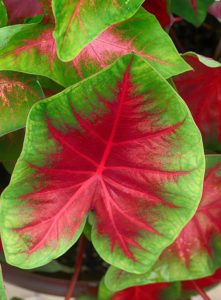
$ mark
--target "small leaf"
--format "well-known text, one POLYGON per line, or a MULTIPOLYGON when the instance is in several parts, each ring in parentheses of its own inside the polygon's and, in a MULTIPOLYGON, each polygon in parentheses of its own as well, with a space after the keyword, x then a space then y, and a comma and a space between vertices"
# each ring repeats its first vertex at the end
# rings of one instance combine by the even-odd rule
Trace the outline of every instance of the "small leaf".
POLYGON ((174 243, 170 246, 161 254, 160 258, 153 268, 145 274, 140 275, 130 274, 112 267, 108 271, 105 278, 105 282, 107 286, 114 290, 119 290, 130 286, 165 281, 183 281, 195 279, 213 274, 215 270, 221 267, 220 250, 221 252, 221 226, 220 222, 221 208, 221 201, 220 197, 221 189, 221 156, 213 155, 207 155, 207 171, 204 183, 203 195, 200 204, 196 213, 189 223, 186 225, 174 243))
POLYGON ((171 8, 174 13, 183 18, 191 23, 196 26, 200 26, 202 24, 206 17, 208 8, 214 1, 215 0, 171 0, 171 8))
POLYGON ((40 86, 34 77, 27 75, 11 72, 1 72, 0 75, 0 136, 15 130, 19 129, 25 126, 27 116, 33 104, 43 98, 44 96, 40 86))
POLYGON ((44 264, 66 252, 76 241, 83 230, 87 216, 92 211, 89 220, 92 226, 92 242, 103 259, 110 263, 132 272, 143 272, 151 267, 161 253, 176 237, 182 228, 192 216, 199 202, 204 172, 204 157, 201 137, 186 106, 166 81, 141 58, 131 55, 127 55, 105 70, 55 96, 37 103, 30 112, 23 151, 16 165, 10 185, 2 195, 1 225, 3 242, 7 260, 11 264, 24 268, 33 268, 44 264))
POLYGON ((102 69, 123 55, 133 52, 147 60, 163 77, 168 78, 177 74, 190 70, 190 67, 183 61, 169 37, 160 26, 155 17, 141 8, 131 19, 112 26, 105 31, 92 42, 82 50, 80 54, 73 60, 73 64, 79 77, 82 79, 102 69), (143 34, 148 28, 149 34, 143 34))
POLYGON ((43 12, 41 5, 40 5, 38 0, 3 0, 4 3, 7 9, 8 14, 9 18, 9 24, 23 23, 24 19, 28 17, 33 17, 42 14, 43 12))
POLYGON ((174 82, 180 95, 186 102, 192 114, 194 119, 202 134, 206 150, 221 151, 221 112, 220 108, 221 104, 221 85, 219 84, 221 81, 221 65, 217 62, 211 59, 200 56, 194 56, 191 54, 184 55, 184 59, 192 66, 193 70, 180 75, 174 78, 174 82))
POLYGON ((135 0, 131 1, 119 0, 91 0, 87 1, 83 0, 75 0, 71 1, 65 0, 52 0, 53 9, 55 17, 55 21, 56 25, 54 33, 55 40, 56 40, 58 56, 62 61, 70 61, 76 57, 84 47, 88 44, 102 32, 110 26, 114 24, 132 17, 138 9, 144 0, 135 0), (105 12, 105 18, 101 17, 105 12))
POLYGON ((0 27, 3 27, 7 25, 8 18, 6 9, 2 0, 0 0, 0 27))
POLYGON ((136 286, 120 291, 116 293, 110 291, 105 285, 103 281, 101 281, 99 288, 99 293, 98 300, 129 300, 127 299, 134 300, 169 300, 176 300, 180 299, 181 290, 180 287, 180 283, 174 283, 170 284, 166 283, 151 284, 142 286, 136 286))
POLYGON ((7 298, 4 286, 3 280, 1 266, 0 268, 0 299, 3 300, 7 300, 7 298))
POLYGON ((9 173, 13 171, 15 164, 21 152, 24 138, 24 130, 17 130, 19 131, 12 132, 0 138, 0 161, 4 166, 9 173))
POLYGON ((166 0, 146 0, 142 5, 146 10, 155 15, 158 20, 163 28, 170 26, 171 22, 171 17, 168 11, 168 1, 166 0))
POLYGON ((209 7, 208 12, 211 14, 221 22, 221 1, 216 1, 212 4, 213 5, 209 7))

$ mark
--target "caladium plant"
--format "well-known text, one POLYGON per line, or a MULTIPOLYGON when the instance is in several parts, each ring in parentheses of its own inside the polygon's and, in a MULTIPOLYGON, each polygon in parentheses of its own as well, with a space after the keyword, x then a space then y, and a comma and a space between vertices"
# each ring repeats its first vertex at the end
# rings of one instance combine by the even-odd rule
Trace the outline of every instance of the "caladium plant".
MULTIPOLYGON (((99 300, 154 300, 158 299, 179 300, 189 298, 195 290, 204 298, 204 288, 210 285, 198 278, 210 276, 216 271, 216 284, 219 280, 221 242, 220 203, 221 172, 220 143, 220 108, 221 90, 219 85, 221 70, 219 62, 191 52, 180 55, 168 33, 175 20, 187 20, 198 26, 202 23, 213 0, 182 1, 170 0, 165 1, 119 0, 57 0, 13 1, 3 0, 0 4, 0 162, 11 178, 9 185, 1 194, 0 226, 4 255, 7 263, 23 269, 46 270, 53 260, 56 267, 62 265, 55 260, 64 254, 80 239, 76 257, 75 269, 65 300, 71 299, 84 257, 86 236, 98 254, 110 267, 102 281, 97 296, 99 300)), ((94 299, 94 295, 81 295, 84 299, 94 299)))

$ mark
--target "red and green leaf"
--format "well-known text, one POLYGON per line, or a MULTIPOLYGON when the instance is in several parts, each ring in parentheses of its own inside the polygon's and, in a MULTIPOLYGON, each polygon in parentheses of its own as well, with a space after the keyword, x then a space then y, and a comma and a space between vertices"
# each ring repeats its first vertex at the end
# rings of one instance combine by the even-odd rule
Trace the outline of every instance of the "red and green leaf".
POLYGON ((25 18, 32 17, 42 14, 43 14, 43 10, 38 0, 3 0, 7 10, 9 18, 9 24, 12 24, 23 23, 25 18))
POLYGON ((146 0, 142 5, 146 10, 155 15, 158 20, 163 28, 169 27, 171 24, 171 19, 172 17, 168 11, 168 1, 166 0, 146 0))
POLYGON ((103 259, 128 271, 135 272, 143 272, 151 267, 161 253, 176 237, 195 211, 200 198, 204 172, 204 158, 201 137, 185 104, 166 81, 143 60, 137 56, 127 55, 105 70, 51 98, 41 101, 34 106, 29 116, 24 148, 15 168, 11 183, 2 196, 1 225, 4 248, 8 262, 23 268, 31 268, 39 266, 61 255, 76 242, 82 231, 87 217, 90 212, 89 220, 92 227, 92 241, 96 249, 103 259))
POLYGON ((221 84, 220 86, 221 78, 221 65, 217 62, 211 59, 207 59, 201 56, 194 56, 190 54, 184 56, 185 60, 192 66, 193 70, 179 76, 175 77, 174 82, 181 96, 187 104, 192 114, 194 119, 202 134, 206 150, 221 151, 221 84))
POLYGON ((102 32, 110 26, 127 19, 134 15, 144 0, 135 0, 131 1, 119 0, 88 0, 90 1, 82 0, 75 0, 71 1, 65 0, 52 0, 53 10, 56 24, 55 28, 54 35, 56 41, 58 57, 64 61, 70 61, 76 57, 84 47, 88 44, 102 32), (105 18, 101 17, 105 14, 105 18))
POLYGON ((180 284, 178 283, 174 283, 170 284, 166 283, 151 284, 143 286, 136 286, 120 291, 116 293, 112 291, 111 291, 107 288, 102 280, 99 287, 99 291, 98 300, 129 300, 127 299, 134 300, 169 300, 176 300, 180 299, 181 290, 180 288, 180 284))
POLYGON ((0 136, 10 132, 21 128, 25 126, 27 116, 33 104, 43 98, 45 97, 40 86, 35 77, 28 75, 21 74, 13 72, 1 72, 0 75, 0 136))
POLYGON ((163 281, 179 281, 195 279, 213 274, 215 270, 221 267, 220 250, 221 252, 221 223, 220 225, 221 209, 221 156, 215 155, 207 155, 207 173, 204 182, 204 186, 202 198, 200 204, 196 213, 189 223, 186 225, 175 242, 164 251, 158 261, 152 269, 145 274, 141 275, 130 274, 111 267, 106 275, 105 283, 113 289, 119 290, 130 286, 163 281))
POLYGON ((0 0, 0 27, 3 27, 7 25, 8 17, 6 9, 4 4, 2 0, 0 0))
POLYGON ((118 58, 128 53, 133 52, 141 56, 149 62, 163 77, 167 78, 181 73, 190 69, 190 68, 177 52, 170 39, 159 25, 155 18, 143 9, 140 9, 138 13, 131 19, 108 29, 84 49, 72 62, 66 63, 61 62, 56 55, 55 42, 52 35, 52 27, 47 25, 34 24, 26 25, 18 25, 0 29, 0 70, 10 70, 46 76, 64 86, 68 86, 92 75, 112 63, 118 58), (142 32, 147 28, 151 29, 152 35, 143 36, 142 32))
POLYGON ((123 55, 133 52, 147 60, 163 77, 168 78, 177 74, 190 70, 190 67, 185 63, 178 53, 169 37, 160 26, 154 16, 142 9, 140 9, 132 18, 121 23, 110 27, 86 47, 81 52, 73 61, 73 64, 80 78, 84 78, 102 69, 123 55), (152 33, 144 35, 143 32, 146 32, 147 28, 152 33))
POLYGON ((213 0, 171 0, 171 8, 174 13, 181 17, 190 22, 196 26, 200 26, 202 24, 206 17, 208 8, 215 1, 213 0))

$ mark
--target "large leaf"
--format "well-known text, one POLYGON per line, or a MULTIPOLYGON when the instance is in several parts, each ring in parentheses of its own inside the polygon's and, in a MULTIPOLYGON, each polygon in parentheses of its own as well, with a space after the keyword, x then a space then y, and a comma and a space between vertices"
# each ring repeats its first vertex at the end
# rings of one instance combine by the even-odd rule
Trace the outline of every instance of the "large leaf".
POLYGON ((163 77, 167 78, 191 69, 183 60, 178 53, 169 37, 160 26, 155 17, 141 8, 132 18, 121 23, 110 27, 97 38, 81 51, 81 53, 73 60, 73 64, 80 78, 84 78, 100 70, 111 63, 118 58, 128 53, 133 52, 145 58, 163 77), (143 34, 148 30, 149 33, 143 34))
POLYGON ((173 12, 179 16, 183 17, 186 20, 190 22, 196 26, 200 26, 203 21, 205 20, 209 6, 215 1, 213 0, 171 0, 171 7, 173 12))
POLYGON ((4 286, 3 280, 1 266, 0 268, 0 299, 3 300, 7 300, 7 298, 4 286))
POLYGON ((55 47, 55 42, 52 36, 52 27, 38 24, 24 25, 18 25, 0 29, 0 70, 11 70, 46 76, 64 86, 68 86, 81 80, 91 75, 107 66, 123 55, 132 52, 132 51, 142 56, 166 78, 179 74, 190 69, 183 59, 178 54, 172 42, 167 35, 161 28, 153 16, 141 9, 135 16, 129 20, 108 29, 82 51, 73 62, 67 63, 62 63, 57 57, 55 47), (143 30, 150 29, 152 34, 143 35, 143 30))
POLYGON ((198 209, 191 221, 187 224, 173 244, 165 250, 158 261, 152 269, 145 274, 137 275, 127 273, 112 267, 107 272, 105 281, 108 287, 118 290, 131 286, 156 282, 169 281, 179 281, 195 279, 213 274, 215 270, 221 267, 221 260, 220 256, 221 246, 221 226, 220 222, 221 210, 221 156, 213 155, 207 155, 207 172, 204 183, 203 195, 198 209))
POLYGON ((58 57, 64 61, 69 61, 76 57, 84 47, 88 44, 102 32, 110 26, 114 24, 132 17, 138 9, 144 0, 132 0, 134 1, 118 0, 75 0, 71 1, 67 0, 52 0, 53 11, 55 16, 55 22, 56 24, 54 34, 57 46, 58 57))
POLYGON ((211 59, 207 59, 189 54, 185 56, 185 60, 193 67, 193 71, 190 71, 176 77, 174 81, 179 93, 186 102, 193 116, 196 123, 201 131, 206 149, 220 151, 221 149, 221 84, 220 86, 221 78, 221 65, 211 59))
POLYGON ((11 24, 22 23, 26 17, 33 17, 39 15, 43 13, 43 10, 38 0, 3 0, 4 3, 7 9, 8 14, 9 18, 9 23, 11 24))
POLYGON ((0 136, 12 131, 19 129, 25 126, 26 119, 32 105, 39 100, 44 97, 42 90, 39 84, 34 77, 29 75, 21 74, 13 72, 1 72, 0 75, 0 136))
POLYGON ((8 18, 6 9, 3 2, 1 1, 3 0, 0 0, 0 27, 6 26, 7 24, 8 18))
POLYGON ((1 221, 2 237, 6 256, 9 263, 25 268, 32 268, 42 265, 66 252, 69 247, 76 242, 83 229, 87 215, 91 210, 90 221, 92 228, 92 241, 99 254, 108 262, 131 272, 142 272, 151 267, 164 248, 170 244, 193 214, 199 202, 204 172, 204 158, 201 137, 186 106, 169 84, 142 59, 132 55, 127 55, 105 70, 51 98, 41 101, 31 110, 27 126, 27 133, 22 154, 17 163, 10 185, 3 194, 1 221))

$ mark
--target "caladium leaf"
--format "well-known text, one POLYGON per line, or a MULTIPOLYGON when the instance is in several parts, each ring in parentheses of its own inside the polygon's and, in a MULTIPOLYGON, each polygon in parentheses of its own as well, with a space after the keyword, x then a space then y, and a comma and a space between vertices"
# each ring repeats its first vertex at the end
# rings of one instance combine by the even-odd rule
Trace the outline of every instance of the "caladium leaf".
POLYGON ((0 27, 6 26, 7 24, 8 18, 6 9, 3 2, 1 1, 3 0, 0 0, 0 27))
POLYGON ((190 68, 179 55, 168 35, 164 32, 155 18, 155 17, 141 8, 131 19, 112 26, 105 31, 97 38, 81 51, 81 53, 72 61, 77 73, 81 79, 86 77, 104 68, 118 58, 128 53, 134 52, 148 61, 163 77, 168 78, 177 74, 190 70, 190 68), (150 30, 151 34, 143 34, 147 28, 150 30))
POLYGON ((211 14, 221 22, 221 1, 218 1, 214 2, 212 6, 209 7, 208 12, 211 14))
POLYGON ((12 72, 1 72, 0 75, 0 136, 12 131, 19 129, 25 126, 26 119, 32 105, 44 97, 44 95, 40 86, 35 77, 29 75, 12 72))
POLYGON ((99 287, 99 293, 98 300, 129 300, 127 299, 134 300, 139 300, 143 299, 148 300, 176 300, 180 299, 181 291, 180 284, 178 283, 174 283, 170 284, 166 283, 151 284, 143 286, 135 286, 115 293, 107 288, 102 280, 99 287))
POLYGON ((7 9, 8 14, 9 18, 9 24, 23 23, 24 19, 28 17, 33 17, 38 15, 43 14, 43 10, 38 0, 3 0, 4 3, 7 9))
POLYGON ((52 0, 53 10, 55 17, 56 26, 55 27, 54 36, 56 41, 58 56, 62 61, 69 61, 76 57, 84 47, 88 44, 102 32, 110 26, 114 24, 132 17, 136 12, 144 0, 135 0, 131 1, 119 0, 111 0, 107 1, 99 0, 91 0, 87 1, 83 0, 75 0, 71 1, 65 0, 52 0), (100 17, 106 12, 105 18, 100 17))
POLYGON ((3 280, 1 266, 0 268, 0 299, 3 300, 7 300, 7 298, 4 286, 3 280))
POLYGON ((0 161, 4 166, 6 170, 10 173, 13 171, 16 162, 21 152, 24 138, 24 130, 17 130, 19 131, 12 132, 0 138, 0 161))
POLYGON ((186 102, 193 116, 195 121, 203 136, 204 144, 206 149, 216 151, 221 151, 221 111, 220 107, 221 99, 221 87, 219 83, 221 80, 221 65, 213 60, 204 58, 201 56, 194 56, 189 54, 185 56, 185 60, 193 67, 193 71, 187 72, 174 78, 174 82, 177 88, 179 93, 186 102))
POLYGON ((70 63, 64 63, 59 60, 56 54, 55 46, 55 42, 52 36, 52 27, 48 25, 33 24, 29 25, 19 25, 6 28, 0 29, 0 69, 5 70, 5 69, 46 76, 52 79, 63 86, 68 86, 81 80, 99 71, 108 65, 112 63, 118 58, 132 51, 142 56, 166 78, 179 74, 190 69, 190 68, 180 56, 176 50, 168 36, 160 27, 158 23, 153 16, 141 9, 134 17, 127 21, 123 22, 108 29, 89 45, 70 63), (142 33, 147 27, 151 29, 152 35, 145 35, 145 38, 142 33))
POLYGON ((48 18, 51 23, 54 22, 54 17, 52 9, 52 1, 50 0, 39 0, 40 3, 43 9, 46 16, 47 18, 48 16, 48 18))
POLYGON ((177 0, 171 0, 171 8, 174 13, 195 25, 196 26, 200 26, 205 19, 207 14, 207 11, 209 7, 214 1, 215 0, 181 0, 183 1, 177 0))
POLYGON ((171 16, 169 12, 168 11, 168 1, 166 0, 146 0, 142 5, 146 10, 155 15, 158 20, 163 28, 170 26, 171 22, 171 16))
POLYGON ((105 282, 107 286, 114 290, 120 290, 130 286, 149 283, 165 281, 179 281, 195 279, 213 274, 215 270, 221 267, 221 260, 219 254, 221 250, 221 226, 220 222, 221 210, 221 200, 220 196, 221 190, 221 156, 213 155, 207 155, 207 173, 205 178, 202 198, 200 204, 196 213, 189 223, 186 225, 174 243, 163 252, 158 261, 152 269, 145 274, 140 275, 130 274, 117 269, 112 266, 106 274, 105 282))
POLYGON ((137 56, 127 55, 103 71, 51 98, 41 101, 34 106, 29 116, 24 148, 15 168, 10 185, 2 195, 1 226, 4 249, 8 262, 23 268, 33 268, 44 264, 62 254, 75 243, 82 231, 88 214, 91 210, 90 221, 92 228, 92 241, 96 249, 103 259, 128 271, 135 272, 142 272, 151 267, 162 251, 172 242, 195 211, 201 196, 201 189, 204 172, 204 158, 201 137, 185 104, 169 84, 142 59, 137 56))

